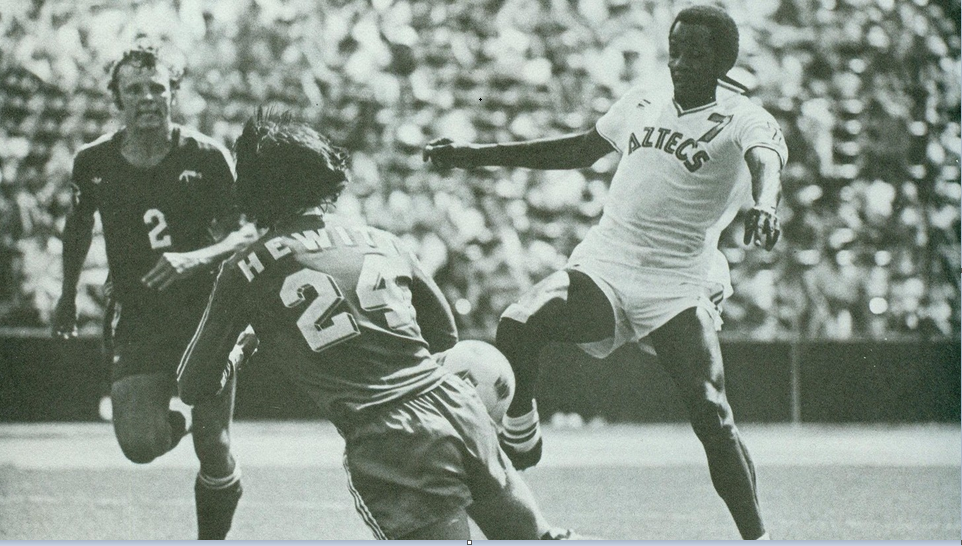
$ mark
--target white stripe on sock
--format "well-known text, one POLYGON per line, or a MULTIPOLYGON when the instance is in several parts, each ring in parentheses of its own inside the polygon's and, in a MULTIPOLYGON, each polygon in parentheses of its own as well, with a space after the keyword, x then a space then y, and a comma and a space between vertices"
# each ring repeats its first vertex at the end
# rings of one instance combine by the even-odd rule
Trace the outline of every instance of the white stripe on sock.
POLYGON ((223 477, 213 477, 204 475, 202 472, 198 472, 198 478, 202 485, 208 489, 215 490, 225 489, 240 481, 242 474, 239 464, 235 463, 234 471, 230 475, 223 477))

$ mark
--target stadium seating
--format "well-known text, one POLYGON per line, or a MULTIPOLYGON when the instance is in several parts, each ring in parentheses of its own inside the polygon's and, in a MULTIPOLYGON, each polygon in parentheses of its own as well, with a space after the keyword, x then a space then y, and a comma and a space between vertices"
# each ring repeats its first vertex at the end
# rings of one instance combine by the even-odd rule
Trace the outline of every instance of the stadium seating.
MULTIPOLYGON (((378 0, 328 5, 322 12, 314 2, 265 0, 214 4, 207 10, 185 2, 178 9, 158 3, 137 4, 127 12, 110 3, 89 7, 60 2, 18 3, 0 21, 5 47, 0 59, 0 326, 43 327, 60 292, 59 231, 70 202, 69 179, 73 151, 115 125, 103 67, 138 30, 152 28, 188 54, 189 73, 178 96, 178 119, 228 143, 239 134, 242 122, 261 103, 282 104, 317 122, 338 142, 353 150, 355 179, 339 207, 340 213, 363 216, 376 225, 405 234, 454 304, 464 337, 492 338, 499 313, 523 289, 564 263, 564 257, 597 219, 614 165, 610 157, 584 173, 489 170, 441 172, 423 167, 418 149, 437 135, 482 141, 529 138, 586 129, 633 81, 664 72, 667 29, 674 14, 665 3, 653 1, 487 0, 441 3, 424 0, 378 0)), ((853 0, 748 2, 727 2, 742 31, 740 60, 733 74, 781 121, 792 156, 784 175, 783 242, 770 254, 741 247, 739 222, 723 236, 722 245, 731 262, 736 293, 726 307, 726 334, 753 339, 823 338, 958 337, 960 330, 960 51, 957 1, 952 15, 935 3, 853 0)), ((79 305, 83 324, 92 332, 99 322, 106 260, 98 237, 87 265, 79 305)))

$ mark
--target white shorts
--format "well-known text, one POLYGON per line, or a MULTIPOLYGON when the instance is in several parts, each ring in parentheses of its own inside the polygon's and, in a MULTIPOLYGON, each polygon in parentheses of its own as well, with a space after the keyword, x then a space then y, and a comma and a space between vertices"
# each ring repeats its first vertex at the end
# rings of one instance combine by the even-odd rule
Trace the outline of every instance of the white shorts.
POLYGON ((606 295, 615 313, 615 330, 613 336, 602 341, 579 344, 580 348, 590 355, 602 359, 625 343, 638 342, 640 347, 647 352, 654 353, 654 349, 646 338, 651 333, 685 310, 694 307, 700 307, 711 313, 717 331, 722 327, 721 304, 731 291, 722 285, 711 281, 698 282, 669 272, 649 269, 587 257, 570 260, 565 268, 579 271, 589 276, 606 295))

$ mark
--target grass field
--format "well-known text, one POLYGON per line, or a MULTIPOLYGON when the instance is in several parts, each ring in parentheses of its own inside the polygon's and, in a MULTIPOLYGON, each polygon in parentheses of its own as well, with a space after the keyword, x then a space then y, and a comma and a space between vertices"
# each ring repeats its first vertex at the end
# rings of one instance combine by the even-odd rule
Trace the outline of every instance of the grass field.
MULTIPOLYGON (((959 427, 930 425, 906 427, 837 427, 780 425, 741 427, 757 465, 762 505, 770 531, 776 539, 848 540, 910 539, 960 540, 962 440, 959 427)), ((0 424, 0 539, 187 540, 195 537, 192 487, 196 466, 189 440, 150 465, 138 466, 125 461, 114 441, 110 424, 0 424)), ((614 425, 573 429, 545 427, 546 453, 541 465, 524 473, 552 522, 608 539, 738 539, 737 531, 724 506, 711 487, 702 449, 686 425, 614 425)), ((355 513, 341 465, 342 441, 330 424, 310 422, 236 422, 233 445, 244 470, 245 491, 230 538, 251 540, 314 539, 356 540, 373 538, 355 513)))

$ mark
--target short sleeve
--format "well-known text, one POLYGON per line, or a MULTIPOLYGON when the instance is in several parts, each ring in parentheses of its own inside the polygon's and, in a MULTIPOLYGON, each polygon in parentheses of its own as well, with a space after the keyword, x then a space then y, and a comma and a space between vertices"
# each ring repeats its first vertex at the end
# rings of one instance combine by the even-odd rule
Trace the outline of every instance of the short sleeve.
POLYGON ((427 342, 432 353, 443 351, 453 347, 458 340, 458 332, 453 312, 443 293, 436 283, 424 270, 414 252, 408 249, 396 237, 391 236, 397 250, 406 260, 410 264, 412 275, 410 290, 419 328, 422 336, 427 342))
POLYGON ((605 115, 600 118, 596 124, 596 130, 604 138, 619 152, 625 152, 620 144, 627 142, 633 128, 637 126, 638 116, 647 116, 651 112, 656 112, 663 100, 664 90, 657 87, 640 86, 629 90, 624 96, 614 103, 605 115))
POLYGON ((771 149, 779 154, 783 167, 788 161, 788 151, 782 131, 776 120, 766 111, 760 108, 755 108, 746 116, 736 129, 736 142, 744 155, 749 150, 755 147, 763 147, 771 149))
POLYGON ((628 110, 633 92, 629 92, 613 104, 609 110, 596 122, 596 131, 611 144, 618 152, 623 152, 622 147, 618 144, 627 141, 629 130, 627 126, 628 110))

